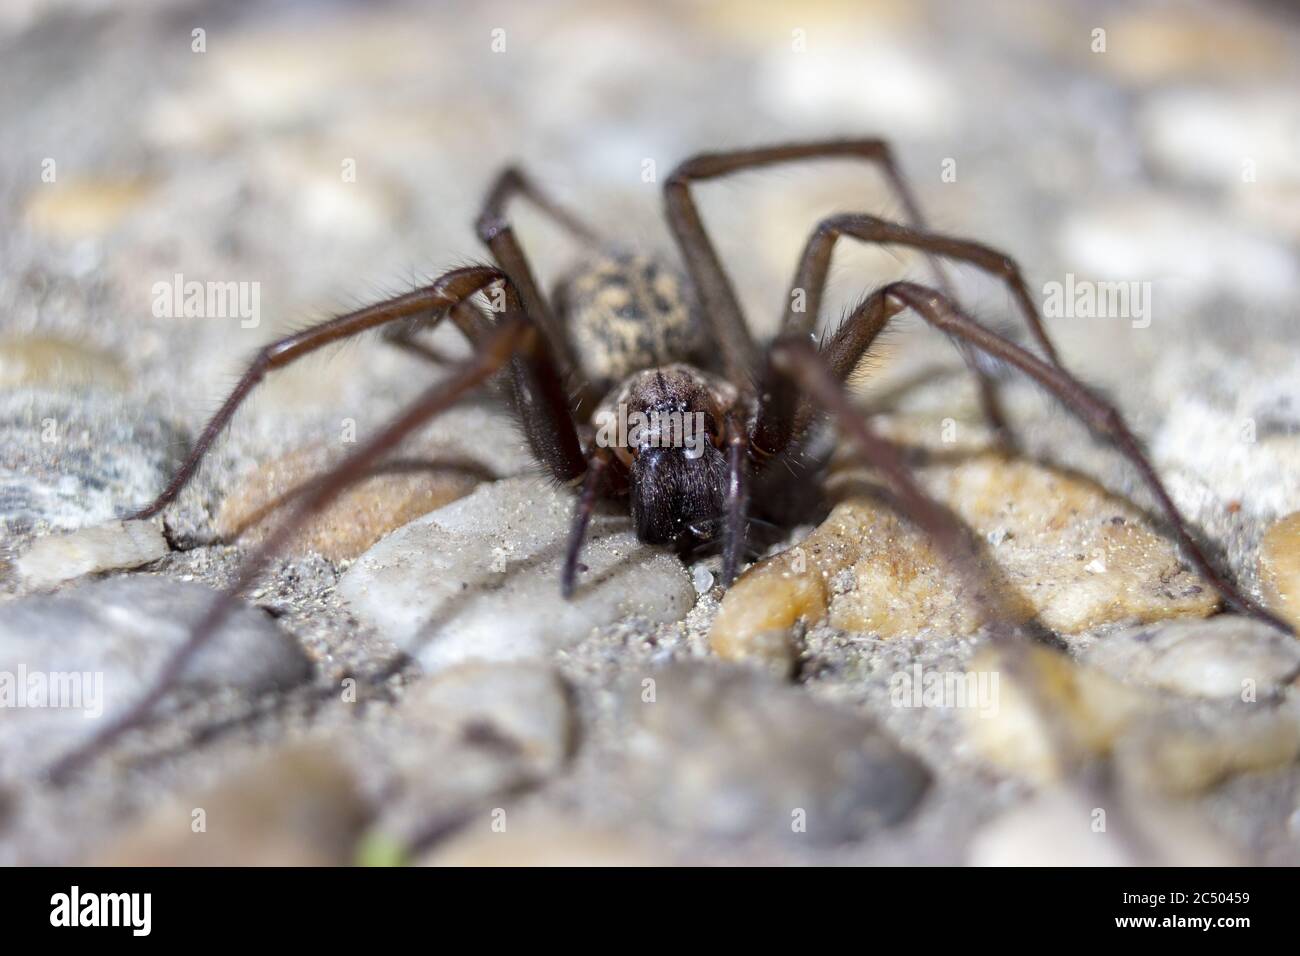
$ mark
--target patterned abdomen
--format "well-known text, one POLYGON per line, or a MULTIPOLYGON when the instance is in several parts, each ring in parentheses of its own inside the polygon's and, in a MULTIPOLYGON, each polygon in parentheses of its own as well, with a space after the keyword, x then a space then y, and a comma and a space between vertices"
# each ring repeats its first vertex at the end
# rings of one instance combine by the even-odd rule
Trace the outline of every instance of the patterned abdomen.
POLYGON ((602 392, 636 371, 676 362, 695 362, 700 360, 704 337, 697 312, 690 301, 685 280, 678 271, 648 256, 633 254, 605 254, 589 260, 559 283, 554 298, 575 356, 589 380, 602 392))

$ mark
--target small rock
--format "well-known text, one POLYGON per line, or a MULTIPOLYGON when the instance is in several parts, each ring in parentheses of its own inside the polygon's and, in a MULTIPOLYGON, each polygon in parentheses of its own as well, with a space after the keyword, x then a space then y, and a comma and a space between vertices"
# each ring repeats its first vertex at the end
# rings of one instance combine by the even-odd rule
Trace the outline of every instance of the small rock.
MULTIPOLYGON (((140 575, 88 582, 52 595, 38 595, 7 602, 0 617, 0 696, 7 686, 15 696, 0 727, 0 774, 37 769, 134 703, 156 676, 165 658, 189 637, 189 627, 205 612, 218 593, 202 585, 140 575)), ((261 611, 246 606, 236 609, 219 635, 192 658, 179 679, 180 689, 206 692, 228 687, 249 694, 296 685, 309 678, 313 667, 294 640, 261 611)))
POLYGON ((400 711, 406 728, 446 736, 470 745, 496 749, 526 764, 538 774, 554 772, 565 761, 572 745, 573 727, 567 688, 557 672, 548 667, 527 663, 491 664, 469 661, 420 680, 406 689, 400 711))
POLYGON ((1096 281, 1160 279, 1153 290, 1154 311, 1138 321, 1173 331, 1179 310, 1218 295, 1275 303, 1291 301, 1300 289, 1300 270, 1287 248, 1207 208, 1190 205, 1165 196, 1137 194, 1098 204, 1089 204, 1061 219, 1059 244, 1067 261, 1072 262, 1080 277, 1096 281))
MULTIPOLYGON (((710 647, 723 660, 758 663, 781 676, 790 676, 798 654, 790 631, 799 620, 816 621, 826 617, 828 597, 825 579, 831 574, 830 567, 814 575, 798 569, 799 549, 756 564, 736 581, 724 596, 710 632, 710 647)), ((805 545, 817 547, 806 540, 805 545)))
POLYGON ((1171 178, 1222 190, 1244 185, 1256 188, 1255 170, 1267 170, 1266 182, 1300 182, 1300 159, 1295 153, 1300 116, 1300 107, 1280 90, 1271 96, 1258 89, 1247 91, 1176 86, 1147 95, 1137 120, 1143 148, 1152 165, 1171 178))
POLYGON ((1274 523, 1266 532, 1260 546, 1259 568, 1270 606, 1300 632, 1300 512, 1293 512, 1274 523))
MULTIPOLYGON (((1150 528, 1131 505, 1111 496, 1090 481, 1032 464, 988 454, 968 458, 952 468, 928 467, 921 474, 928 488, 982 538, 997 533, 1001 542, 989 554, 1006 586, 1007 611, 1017 617, 1032 613, 1045 625, 1066 634, 1126 620, 1150 621, 1185 615, 1206 616, 1218 605, 1213 591, 1181 565, 1173 544, 1150 528)), ((965 589, 923 536, 875 498, 857 497, 842 503, 800 545, 749 568, 724 598, 709 639, 716 654, 730 660, 758 656, 782 667, 793 651, 771 635, 788 630, 793 621, 827 619, 834 628, 895 638, 933 629, 963 635, 975 632, 980 618, 964 596, 965 589), (851 588, 839 584, 846 570, 854 577, 851 588)))
POLYGON ((16 564, 17 571, 32 588, 47 588, 83 575, 110 570, 136 568, 160 559, 170 551, 157 523, 150 521, 117 521, 68 533, 38 538, 16 564))
POLYGON ((696 601, 691 579, 681 562, 669 553, 640 543, 629 529, 627 517, 599 514, 593 519, 575 595, 567 602, 560 599, 560 575, 573 508, 573 497, 536 478, 515 478, 482 485, 472 494, 399 529, 364 553, 341 579, 338 590, 358 616, 366 620, 432 671, 466 660, 516 660, 540 657, 587 634, 593 628, 638 613, 653 622, 676 621, 687 613, 696 601))
POLYGON ((628 683, 622 694, 624 769, 620 779, 633 789, 640 804, 668 827, 734 839, 761 836, 827 845, 858 839, 877 827, 896 823, 912 810, 929 786, 930 774, 919 760, 904 752, 868 718, 814 699, 804 689, 787 686, 758 672, 704 664, 677 664, 628 683))
POLYGON ((276 752, 211 788, 166 802, 95 855, 92 866, 338 866, 352 863, 353 850, 371 813, 348 767, 324 749, 301 745, 276 752))
MULTIPOLYGON (((416 461, 411 468, 393 468, 370 477, 346 490, 326 511, 313 517, 285 548, 291 553, 315 552, 335 562, 355 558, 389 532, 469 493, 481 478, 463 469, 416 461)), ((247 545, 257 545, 286 515, 286 508, 297 492, 330 468, 335 459, 326 445, 316 445, 296 451, 260 466, 223 499, 214 524, 219 535, 228 540, 237 538, 247 545)))
POLYGON ((48 337, 30 337, 0 341, 0 388, 14 388, 35 386, 74 387, 98 385, 121 389, 127 382, 126 373, 115 358, 104 352, 74 342, 48 337))
POLYGON ((1068 773, 1075 758, 1108 754, 1118 737, 1142 714, 1155 706, 1138 690, 1118 682, 1099 669, 1075 664, 1067 655, 1042 646, 1027 644, 1002 650, 988 647, 976 655, 969 669, 977 675, 989 674, 988 685, 998 688, 993 708, 963 709, 974 746, 986 759, 1037 782, 1055 782, 1068 773))
POLYGON ((486 812, 469 822, 463 832, 434 850, 419 861, 419 865, 445 867, 600 867, 667 866, 677 862, 649 842, 612 829, 586 827, 552 816, 530 816, 518 821, 511 819, 505 830, 493 829, 491 815, 486 812))
POLYGON ((34 189, 26 204, 25 213, 28 223, 37 230, 50 236, 65 240, 98 237, 108 232, 141 203, 150 192, 149 184, 139 180, 60 180, 34 189))
POLYGON ((0 394, 0 517, 11 534, 73 529, 117 519, 125 511, 146 503, 159 493, 175 466, 172 454, 184 447, 184 438, 153 409, 125 399, 33 391, 19 390, 0 394))
POLYGON ((1234 775, 1245 772, 1269 770, 1292 764, 1300 753, 1300 715, 1293 706, 1275 708, 1255 709, 1223 715, 1169 713, 1135 724, 1115 745, 1115 762, 1120 776, 1126 784, 1145 791, 1184 795, 1199 793, 1234 775))
POLYGON ((1053 789, 995 819, 976 835, 968 851, 968 864, 975 866, 1221 866, 1244 865, 1244 861, 1196 815, 1183 807, 1150 804, 1149 800, 1140 805, 1093 806, 1079 793, 1053 789), (1137 835, 1139 842, 1126 839, 1131 834, 1137 835), (1112 813, 1122 814, 1121 819, 1110 819, 1112 813))
POLYGON ((706 593, 712 588, 714 581, 714 575, 708 568, 701 564, 695 566, 692 570, 692 582, 697 594, 701 595, 706 593))
POLYGON ((1130 630, 1101 639, 1082 655, 1082 660, 1106 671, 1120 680, 1149 684, 1183 694, 1211 697, 1233 697, 1249 701, 1275 692, 1300 674, 1300 643, 1261 622, 1238 616, 1224 615, 1201 621, 1177 621, 1130 630))
POLYGON ((898 136, 924 138, 937 134, 951 123, 961 96, 936 62, 905 44, 889 40, 873 31, 863 36, 844 37, 842 24, 825 28, 824 40, 816 56, 791 56, 788 50, 775 50, 759 61, 756 79, 760 100, 781 115, 795 116, 811 128, 834 123, 837 116, 852 115, 871 126, 896 130, 898 136), (882 75, 892 78, 887 85, 877 82, 882 75))
MULTIPOLYGON (((1184 89, 1193 84, 1212 86, 1250 86, 1251 80, 1265 83, 1288 58, 1287 36, 1263 17, 1236 16, 1226 7, 1208 7, 1196 15, 1188 16, 1188 10, 1158 5, 1132 5, 1107 18, 1106 28, 1111 40, 1103 56, 1082 52, 1093 68, 1108 72, 1142 90, 1184 89)), ((1201 149, 1216 148, 1203 142, 1201 149)))

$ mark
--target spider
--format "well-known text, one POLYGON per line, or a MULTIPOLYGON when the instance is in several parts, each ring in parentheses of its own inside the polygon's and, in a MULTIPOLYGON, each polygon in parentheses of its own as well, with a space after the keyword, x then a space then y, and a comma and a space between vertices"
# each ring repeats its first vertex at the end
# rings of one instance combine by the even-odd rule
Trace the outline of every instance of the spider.
POLYGON ((413 336, 448 317, 473 347, 473 355, 304 492, 291 513, 242 564, 234 586, 210 609, 140 702, 52 770, 61 776, 148 715, 198 648, 213 635, 241 592, 305 521, 359 479, 411 432, 490 379, 502 380, 533 454, 559 483, 577 489, 576 508, 560 585, 566 599, 579 585, 581 547, 598 499, 626 501, 640 539, 690 552, 702 545, 721 546, 723 586, 731 584, 742 557, 751 496, 760 503, 767 480, 795 451, 819 411, 829 411, 866 461, 877 467, 895 492, 898 509, 930 535, 961 575, 979 579, 967 537, 955 518, 919 489, 898 449, 878 436, 848 399, 843 384, 892 317, 909 310, 954 340, 977 379, 983 413, 998 434, 1006 433, 992 367, 1004 365, 1029 377, 1128 459, 1151 490, 1189 560, 1235 610, 1289 628, 1215 571, 1120 413, 1063 368, 1015 260, 985 245, 930 232, 885 140, 865 139, 796 143, 696 155, 677 166, 665 182, 666 217, 686 272, 651 258, 619 250, 544 194, 518 168, 508 168, 494 179, 476 226, 495 263, 454 269, 425 286, 274 341, 259 351, 164 491, 131 518, 153 517, 176 498, 241 403, 267 374, 331 343, 383 326, 392 342, 431 355, 413 336), (861 213, 833 215, 817 224, 800 255, 779 333, 765 349, 756 343, 694 200, 692 185, 778 164, 839 158, 873 164, 883 174, 909 220, 904 224, 861 213), (931 261, 938 289, 906 281, 892 282, 867 296, 816 348, 811 342, 835 245, 844 239, 917 248, 931 261), (526 199, 587 248, 584 265, 561 281, 552 298, 543 294, 507 213, 514 199, 526 199), (1039 352, 1034 354, 975 320, 957 305, 939 259, 969 263, 1005 282, 1039 352), (664 444, 658 425, 609 441, 593 435, 596 422, 631 413, 647 417, 685 415, 702 424, 702 437, 690 449, 680 442, 664 444))

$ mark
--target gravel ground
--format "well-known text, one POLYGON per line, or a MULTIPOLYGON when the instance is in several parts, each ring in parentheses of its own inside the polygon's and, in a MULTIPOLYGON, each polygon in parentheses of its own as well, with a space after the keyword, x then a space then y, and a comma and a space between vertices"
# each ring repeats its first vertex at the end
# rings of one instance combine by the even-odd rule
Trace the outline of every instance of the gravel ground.
MULTIPOLYGON (((1018 260, 1066 364, 1121 408, 1213 554, 1253 596, 1290 608, 1259 573, 1260 554, 1293 569, 1300 494, 1300 257, 1300 19, 1278 4, 834 2, 307 4, 29 2, 0 12, 0 467, 0 673, 101 673, 106 717, 134 697, 214 588, 228 587, 257 535, 231 529, 371 434, 442 371, 371 336, 270 375, 152 536, 51 537, 110 522, 157 494, 255 349, 289 331, 484 256, 471 226, 494 171, 512 160, 604 233, 672 259, 659 190, 672 165, 696 151, 791 139, 886 136, 933 227, 1005 250, 1018 260), (189 281, 235 284, 245 298, 212 315, 178 312, 172 286, 189 281), (1076 293, 1121 281, 1133 298, 1108 314, 1076 293)), ((880 580, 948 588, 931 565, 898 578, 911 541, 847 554, 821 613, 791 614, 792 673, 719 660, 712 623, 726 609, 714 557, 690 566, 634 542, 622 516, 602 514, 592 575, 607 575, 567 606, 549 589, 569 502, 543 480, 505 414, 488 396, 467 402, 405 449, 416 475, 373 479, 261 577, 222 654, 200 659, 154 720, 62 786, 41 770, 100 723, 30 702, 0 723, 0 862, 554 862, 677 863, 1300 862, 1300 739, 1293 640, 1210 613, 1211 602, 1149 601, 1171 578, 1172 549, 1099 579, 1090 611, 1060 629, 1071 658, 1065 724, 1108 729, 1079 736, 1092 783, 1064 780, 1024 756, 1041 728, 1013 704, 1017 669, 1003 670, 1002 706, 988 719, 945 703, 899 704, 898 675, 964 673, 988 646, 983 633, 880 580), (1098 808, 1125 822, 1107 837, 1098 808)), ((1132 470, 1053 403, 1013 377, 1003 387, 1023 458, 1054 477, 1031 495, 999 467, 977 495, 947 501, 984 534, 982 501, 1013 509, 1023 526, 1059 513, 1018 557, 1017 573, 1063 588, 1121 551, 1075 555, 1083 521, 1116 515, 1160 541, 1166 530, 1132 470)), ((773 170, 699 188, 702 206, 756 332, 774 331, 798 252, 819 217, 846 210, 900 217, 900 203, 869 170, 839 162, 773 170)), ((931 488, 963 474, 932 440, 950 420, 973 455, 988 445, 957 353, 913 317, 885 337, 858 392, 883 427, 929 453, 931 488)), ((823 313, 832 317, 886 280, 928 277, 916 254, 839 248, 823 313)), ((518 228, 548 286, 581 251, 532 210, 521 209, 518 228)), ((1023 340, 1007 293, 965 266, 956 285, 974 313, 1023 340)), ((450 328, 430 340, 451 355, 464 351, 450 328)), ((801 526, 771 548, 798 546, 812 528, 801 526)))

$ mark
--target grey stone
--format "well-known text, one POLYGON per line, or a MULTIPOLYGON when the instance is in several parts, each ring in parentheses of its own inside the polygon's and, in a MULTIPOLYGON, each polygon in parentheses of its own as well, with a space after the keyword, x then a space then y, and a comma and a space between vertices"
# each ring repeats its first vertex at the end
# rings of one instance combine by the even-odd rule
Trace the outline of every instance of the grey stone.
POLYGON ((38 538, 16 563, 19 573, 26 583, 36 588, 49 587, 83 575, 109 570, 140 567, 164 557, 168 552, 168 545, 157 524, 145 521, 113 521, 64 534, 54 534, 38 538))
POLYGON ((495 749, 540 774, 554 771, 564 762, 572 746, 573 722, 567 687, 553 668, 529 663, 490 664, 470 661, 425 678, 406 689, 399 713, 407 729, 416 729, 472 745, 495 749))
POLYGON ((906 816, 926 792, 931 775, 919 759, 906 753, 868 718, 810 697, 806 690, 785 685, 752 670, 699 664, 676 664, 628 682, 620 698, 624 723, 625 774, 651 814, 668 827, 698 831, 723 838, 807 839, 812 844, 825 845, 854 840, 906 816))
POLYGON ((57 530, 70 530, 111 520, 149 502, 161 489, 174 467, 174 455, 183 448, 184 436, 150 407, 111 395, 61 394, 35 390, 20 390, 0 395, 0 519, 12 534, 57 530))
MULTIPOLYGON (((132 704, 153 680, 166 658, 188 638, 190 627, 218 594, 207 586, 136 575, 95 581, 48 596, 31 596, 0 605, 0 680, 9 684, 13 697, 0 697, 7 711, 0 725, 0 774, 41 765, 59 750, 88 735, 132 704), (48 685, 64 706, 52 706, 32 688, 48 685), (68 691, 60 697, 54 690, 56 682, 63 682, 68 691)), ((293 639, 261 611, 245 606, 236 609, 225 628, 187 664, 180 678, 179 688, 207 693, 223 688, 252 694, 295 685, 309 678, 313 666, 293 639)))
POLYGON ((678 621, 695 603, 692 581, 681 562, 670 553, 639 543, 623 516, 596 515, 582 555, 583 570, 573 599, 559 599, 562 564, 574 499, 540 478, 513 478, 480 486, 470 495, 409 524, 386 537, 361 556, 340 581, 338 591, 355 612, 432 671, 467 660, 516 660, 542 657, 583 637, 594 627, 638 614, 652 622, 678 621))
POLYGON ((1209 619, 1165 622, 1135 628, 1098 640, 1083 656, 1084 660, 1125 681, 1148 684, 1184 694, 1208 697, 1235 697, 1249 701, 1274 692, 1300 674, 1300 643, 1261 622, 1235 615, 1223 615, 1209 619))

